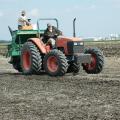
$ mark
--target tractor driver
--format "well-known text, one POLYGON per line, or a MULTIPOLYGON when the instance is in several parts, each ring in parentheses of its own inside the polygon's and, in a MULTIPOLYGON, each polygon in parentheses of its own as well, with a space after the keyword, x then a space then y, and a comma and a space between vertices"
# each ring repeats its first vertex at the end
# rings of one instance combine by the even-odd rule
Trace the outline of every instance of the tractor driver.
POLYGON ((28 25, 30 25, 30 22, 28 18, 27 20, 26 13, 24 10, 21 12, 21 15, 18 20, 18 29, 21 30, 23 26, 28 25))
POLYGON ((55 41, 57 37, 58 36, 62 35, 62 32, 55 27, 48 23, 47 26, 47 28, 44 33, 44 41, 43 39, 44 43, 51 44, 54 49, 55 45, 55 41))

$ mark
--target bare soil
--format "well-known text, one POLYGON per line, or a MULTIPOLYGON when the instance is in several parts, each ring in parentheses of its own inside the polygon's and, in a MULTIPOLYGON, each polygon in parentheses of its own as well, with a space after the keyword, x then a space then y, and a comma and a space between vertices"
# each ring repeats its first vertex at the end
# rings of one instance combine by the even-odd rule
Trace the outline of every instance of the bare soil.
POLYGON ((116 56, 114 57, 119 57, 120 55, 120 41, 116 41, 112 42, 100 42, 102 43, 98 42, 96 42, 92 43, 94 42, 88 43, 90 42, 86 43, 87 48, 88 47, 96 47, 96 46, 101 50, 103 51, 104 55, 104 56, 109 57, 116 56))
POLYGON ((4 58, 5 57, 0 56, 0 120, 120 120, 120 57, 105 57, 105 65, 104 69, 101 74, 95 75, 89 75, 84 72, 81 67, 79 75, 66 74, 64 77, 50 77, 45 74, 41 75, 37 75, 25 76, 19 73, 13 69, 11 65, 8 64, 8 59, 4 58))

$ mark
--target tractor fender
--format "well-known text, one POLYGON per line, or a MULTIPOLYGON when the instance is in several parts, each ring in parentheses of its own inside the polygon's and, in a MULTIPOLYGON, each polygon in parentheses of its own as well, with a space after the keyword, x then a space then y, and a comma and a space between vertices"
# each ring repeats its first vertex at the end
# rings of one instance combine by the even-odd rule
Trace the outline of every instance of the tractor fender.
POLYGON ((37 48, 42 52, 40 53, 46 54, 47 52, 46 47, 44 46, 46 46, 42 41, 41 39, 37 38, 31 38, 27 40, 30 41, 35 44, 37 48))

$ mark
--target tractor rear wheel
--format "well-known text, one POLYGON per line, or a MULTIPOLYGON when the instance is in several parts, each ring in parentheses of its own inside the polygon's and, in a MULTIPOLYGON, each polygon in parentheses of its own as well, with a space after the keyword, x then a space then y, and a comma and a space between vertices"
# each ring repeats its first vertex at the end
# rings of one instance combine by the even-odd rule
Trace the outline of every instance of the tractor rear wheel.
POLYGON ((13 63, 13 68, 19 72, 22 72, 22 69, 19 63, 13 63))
POLYGON ((65 55, 59 50, 51 50, 46 56, 45 54, 44 61, 44 66, 45 72, 49 74, 51 76, 62 76, 67 72, 68 66, 67 60, 65 55))
POLYGON ((91 63, 90 64, 86 63, 88 64, 82 64, 84 70, 89 74, 97 74, 101 72, 103 68, 104 64, 104 57, 102 52, 97 48, 89 48, 85 50, 85 54, 91 54, 91 63))
POLYGON ((12 63, 10 63, 14 66, 12 67, 19 72, 22 72, 22 70, 20 62, 20 57, 16 56, 11 58, 12 59, 12 63))
POLYGON ((37 47, 31 42, 26 42, 23 46, 23 47, 21 51, 21 66, 24 74, 36 74, 40 73, 41 67, 42 65, 42 61, 40 53, 37 47))

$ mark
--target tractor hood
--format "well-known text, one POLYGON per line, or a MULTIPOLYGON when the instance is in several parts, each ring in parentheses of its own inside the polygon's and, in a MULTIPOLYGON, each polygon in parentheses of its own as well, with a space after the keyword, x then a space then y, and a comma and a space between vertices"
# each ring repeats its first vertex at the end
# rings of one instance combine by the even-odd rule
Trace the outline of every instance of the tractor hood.
POLYGON ((83 43, 82 39, 74 37, 70 37, 69 39, 69 37, 59 36, 56 41, 56 44, 57 48, 62 49, 64 51, 65 55, 70 55, 74 52, 71 50, 76 49, 78 50, 76 51, 79 51, 84 48, 84 41, 83 43))
POLYGON ((65 45, 67 45, 68 42, 79 42, 83 40, 80 38, 73 37, 69 37, 59 36, 56 41, 56 45, 59 47, 61 47, 65 45))
POLYGON ((63 41, 67 41, 65 42, 70 41, 76 41, 74 42, 78 41, 82 41, 82 39, 80 38, 75 37, 71 37, 59 36, 57 39, 57 41, 61 41, 59 42, 63 41))

